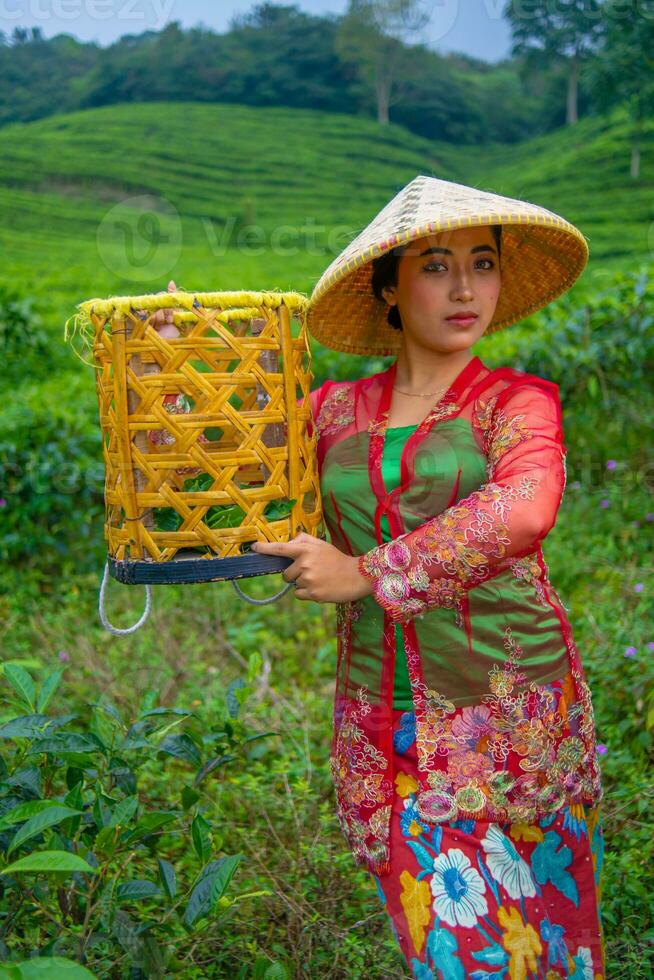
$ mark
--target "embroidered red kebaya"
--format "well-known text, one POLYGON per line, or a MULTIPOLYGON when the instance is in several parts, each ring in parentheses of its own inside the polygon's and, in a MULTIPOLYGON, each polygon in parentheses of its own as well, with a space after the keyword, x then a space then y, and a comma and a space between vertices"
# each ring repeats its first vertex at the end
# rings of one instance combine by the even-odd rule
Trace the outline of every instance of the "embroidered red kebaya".
POLYGON ((337 604, 337 668, 331 760, 340 824, 357 860, 379 876, 389 872, 389 822, 394 784, 391 735, 396 626, 401 623, 415 711, 407 714, 407 724, 415 724, 419 772, 418 808, 422 819, 432 823, 462 818, 528 823, 567 804, 602 800, 591 696, 563 603, 550 582, 540 544, 554 525, 565 487, 565 456, 558 385, 543 378, 506 367, 491 369, 474 356, 404 444, 400 486, 388 493, 382 479, 381 461, 397 362, 374 376, 350 382, 327 382, 311 393, 325 522, 333 545, 358 559, 359 572, 373 584, 373 593, 360 600, 337 604), (383 544, 380 521, 385 513, 394 539, 383 544))

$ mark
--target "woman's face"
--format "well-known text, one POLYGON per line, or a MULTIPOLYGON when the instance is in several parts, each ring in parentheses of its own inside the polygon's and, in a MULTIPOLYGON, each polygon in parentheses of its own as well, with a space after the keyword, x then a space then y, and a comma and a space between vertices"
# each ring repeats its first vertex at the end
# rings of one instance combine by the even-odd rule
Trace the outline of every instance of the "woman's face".
POLYGON ((434 233, 406 245, 398 264, 398 281, 396 286, 384 288, 382 292, 389 305, 397 303, 402 321, 404 335, 418 346, 441 352, 453 352, 471 347, 483 334, 493 318, 501 287, 500 268, 495 238, 489 225, 434 233), (464 311, 471 311, 478 315, 470 323, 461 323, 446 318, 464 311))

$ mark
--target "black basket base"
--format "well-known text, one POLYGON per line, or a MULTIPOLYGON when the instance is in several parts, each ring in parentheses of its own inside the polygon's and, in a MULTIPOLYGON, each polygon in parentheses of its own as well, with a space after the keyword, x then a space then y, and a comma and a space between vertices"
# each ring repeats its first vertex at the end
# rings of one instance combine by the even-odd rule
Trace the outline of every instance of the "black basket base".
POLYGON ((136 560, 132 561, 120 561, 107 555, 110 576, 124 584, 170 584, 185 583, 190 584, 253 577, 283 571, 295 560, 282 556, 249 554, 225 558, 198 558, 194 552, 181 549, 174 560, 160 562, 136 560))

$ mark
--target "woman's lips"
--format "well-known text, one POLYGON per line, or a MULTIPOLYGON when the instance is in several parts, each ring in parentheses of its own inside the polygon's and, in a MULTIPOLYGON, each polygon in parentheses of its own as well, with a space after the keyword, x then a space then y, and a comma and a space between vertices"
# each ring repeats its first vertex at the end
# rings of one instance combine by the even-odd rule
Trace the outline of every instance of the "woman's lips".
POLYGON ((457 325, 466 326, 470 325, 476 321, 477 317, 476 315, 474 316, 461 317, 459 316, 446 318, 449 322, 457 325))

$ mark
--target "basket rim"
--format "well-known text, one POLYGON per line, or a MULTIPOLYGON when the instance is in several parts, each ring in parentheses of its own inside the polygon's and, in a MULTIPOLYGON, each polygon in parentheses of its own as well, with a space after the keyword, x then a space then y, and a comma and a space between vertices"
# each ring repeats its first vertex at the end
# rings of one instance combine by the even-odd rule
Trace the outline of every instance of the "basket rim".
POLYGON ((304 311, 308 307, 309 298, 306 294, 295 291, 258 291, 240 290, 203 292, 195 291, 177 290, 173 292, 148 293, 137 295, 119 295, 106 298, 97 297, 78 303, 76 308, 86 315, 110 315, 117 313, 124 315, 137 309, 149 310, 176 307, 180 307, 190 310, 199 306, 215 309, 229 309, 233 307, 264 307, 275 309, 283 304, 293 311, 304 311))

